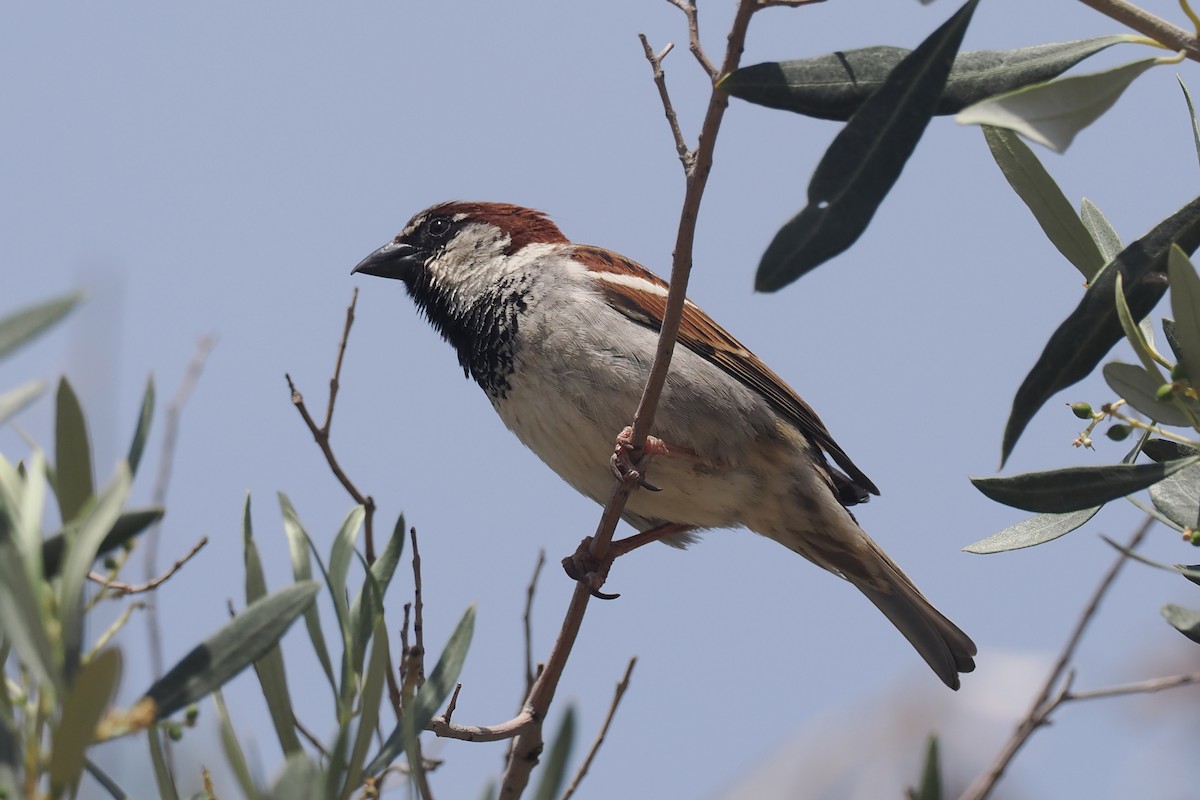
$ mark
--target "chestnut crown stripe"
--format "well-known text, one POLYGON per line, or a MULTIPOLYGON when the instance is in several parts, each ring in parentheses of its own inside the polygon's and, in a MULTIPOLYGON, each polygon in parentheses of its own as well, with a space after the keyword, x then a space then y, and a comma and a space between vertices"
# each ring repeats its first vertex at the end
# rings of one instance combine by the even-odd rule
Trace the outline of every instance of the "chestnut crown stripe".
MULTIPOLYGON (((854 483, 874 495, 880 491, 836 442, 814 410, 779 377, 749 350, 689 300, 685 305, 678 336, 678 342, 765 397, 803 433, 850 475, 854 483)), ((660 329, 666 306, 667 284, 659 277, 641 265, 605 248, 578 245, 573 248, 573 256, 594 275, 608 302, 631 319, 656 331, 660 329)))
POLYGON ((493 225, 510 236, 510 242, 506 250, 507 254, 516 253, 528 244, 566 244, 570 241, 551 220, 542 212, 510 204, 452 201, 430 209, 426 214, 426 218, 443 215, 455 218, 462 218, 493 225))

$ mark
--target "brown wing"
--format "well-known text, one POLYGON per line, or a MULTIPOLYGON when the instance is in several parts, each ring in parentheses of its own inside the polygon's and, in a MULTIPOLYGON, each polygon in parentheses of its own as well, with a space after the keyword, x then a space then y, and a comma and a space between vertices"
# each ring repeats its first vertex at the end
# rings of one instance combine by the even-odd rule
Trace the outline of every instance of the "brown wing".
MULTIPOLYGON (((853 462, 835 441, 814 410, 756 356, 689 300, 684 309, 678 338, 678 342, 764 396, 802 432, 847 472, 855 485, 873 494, 879 495, 877 487, 853 462)), ((576 258, 592 270, 611 304, 631 319, 657 331, 665 310, 667 284, 644 267, 614 252, 595 247, 579 246, 575 250, 576 258)), ((832 470, 844 502, 850 504, 866 499, 844 491, 844 478, 832 470)))

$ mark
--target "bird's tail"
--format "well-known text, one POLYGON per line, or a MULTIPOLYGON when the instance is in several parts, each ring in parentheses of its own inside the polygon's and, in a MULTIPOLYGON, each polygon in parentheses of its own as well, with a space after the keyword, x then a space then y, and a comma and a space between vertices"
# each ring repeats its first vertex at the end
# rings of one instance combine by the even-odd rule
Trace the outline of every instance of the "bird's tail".
POLYGON ((973 671, 975 666, 973 658, 977 652, 976 644, 959 628, 932 605, 903 572, 868 536, 863 535, 873 564, 866 564, 863 572, 842 570, 843 574, 879 609, 908 640, 945 684, 956 691, 960 687, 959 674, 973 671))

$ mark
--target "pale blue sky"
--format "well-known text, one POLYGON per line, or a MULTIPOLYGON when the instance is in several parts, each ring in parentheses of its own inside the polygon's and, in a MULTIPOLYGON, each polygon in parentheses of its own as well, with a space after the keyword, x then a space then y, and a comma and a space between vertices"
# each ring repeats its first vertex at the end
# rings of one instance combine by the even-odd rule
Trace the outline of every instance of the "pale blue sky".
MULTIPOLYGON (((0 386, 68 371, 88 408, 102 474, 124 453, 147 372, 154 373, 163 403, 176 389, 199 335, 220 337, 184 419, 160 553, 170 563, 206 534, 210 547, 159 594, 169 663, 226 619, 225 598, 241 599, 240 508, 250 490, 258 539, 274 586, 290 575, 274 492, 287 492, 314 536, 327 544, 349 505, 289 403, 285 370, 320 409, 351 289, 362 288, 334 429, 334 443, 348 472, 378 500, 384 530, 402 508, 422 535, 428 644, 438 649, 469 602, 480 609, 456 720, 483 725, 507 719, 519 703, 523 591, 540 547, 555 566, 595 524, 600 509, 571 491, 513 439, 395 283, 349 277, 350 268, 420 209, 442 199, 504 200, 545 209, 572 239, 612 247, 664 273, 668 268, 683 179, 636 33, 679 45, 665 67, 687 137, 693 141, 708 89, 686 50, 685 19, 665 2, 621 2, 258 4, 9 5, 0 28, 0 69, 6 80, 0 207, 6 309, 82 285, 92 301, 57 333, 2 365, 0 386)), ((614 568, 610 586, 622 599, 593 606, 559 691, 551 730, 568 701, 578 703, 581 741, 590 741, 630 654, 640 657, 631 688, 581 797, 729 797, 775 752, 786 763, 864 763, 855 777, 822 785, 816 764, 793 787, 737 796, 895 796, 916 774, 923 737, 934 726, 947 730, 946 754, 959 781, 977 773, 999 746, 1112 554, 1096 533, 1125 537, 1138 514, 1118 506, 1066 539, 1032 551, 980 558, 959 549, 1023 516, 983 499, 966 477, 995 474, 1002 429, 1016 386, 1080 293, 1079 276, 1045 240, 992 162, 979 132, 938 118, 869 231, 852 250, 774 297, 751 292, 753 267, 776 229, 802 205, 809 174, 838 126, 733 102, 701 218, 691 296, 809 399, 843 447, 883 490, 857 516, 933 600, 980 644, 979 667, 957 695, 945 690, 877 611, 847 585, 745 531, 711 533, 688 554, 652 547, 614 568)), ((1093 199, 1128 242, 1195 195, 1199 167, 1173 67, 1150 71, 1064 158, 1038 151, 1072 200, 1093 199)), ((1200 777, 1181 742, 1195 731, 1164 711, 1195 698, 1182 694, 1066 708, 1015 763, 1007 796, 1128 797, 1138 785, 1175 798, 1200 777)), ((1143 567, 1130 567, 1082 650, 1078 686, 1087 689, 1188 668, 1197 652, 1157 616, 1163 601, 1200 606, 1194 587, 1143 567)), ((835 0, 808 8, 767 10, 753 20, 744 64, 874 44, 915 45, 957 6, 835 0)), ((965 47, 1001 48, 1117 32, 1120 28, 1078 3, 1013 0, 981 4, 965 47)), ((1101 441, 1094 455, 1069 448, 1079 426, 1060 402, 1111 399, 1095 380, 1050 402, 1020 441, 1008 471, 1116 461, 1124 448, 1101 441)), ((500 768, 503 746, 431 741, 426 751, 447 761, 432 780, 439 798, 473 797, 500 768)), ((289 675, 309 727, 328 732, 328 697, 300 628, 287 638, 289 675)), ((228 688, 236 720, 269 775, 280 759, 253 675, 228 688)), ((535 654, 546 656, 572 586, 554 565, 544 572, 535 611, 535 654)), ((148 685, 141 620, 124 635, 126 701, 148 685)), ((144 771, 144 742, 104 746, 96 759, 122 779, 144 771)), ((704 43, 719 58, 733 1, 702 6, 704 43)), ((1196 560, 1160 527, 1146 549, 1162 561, 1196 560)), ((161 413, 135 497, 148 502, 162 434, 161 413)), ((197 762, 221 764, 210 727, 186 737, 197 762)), ((49 446, 47 401, 19 421, 49 446)), ((1148 51, 1123 44, 1082 69, 1139 58, 1148 51)), ((411 585, 406 569, 390 594, 394 621, 411 585)), ((11 457, 24 447, 9 429, 0 444, 11 457)), ((1178 19, 1176 3, 1156 0, 1149 8, 1178 19)), ((1198 88, 1192 63, 1177 68, 1198 88)))

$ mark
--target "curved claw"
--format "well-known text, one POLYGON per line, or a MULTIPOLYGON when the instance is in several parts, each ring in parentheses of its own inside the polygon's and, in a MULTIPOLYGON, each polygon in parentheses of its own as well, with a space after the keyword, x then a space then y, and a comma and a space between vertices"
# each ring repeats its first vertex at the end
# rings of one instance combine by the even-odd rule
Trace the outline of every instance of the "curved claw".
POLYGON ((590 553, 591 537, 585 537, 574 554, 562 559, 562 565, 566 574, 575 581, 583 583, 587 586, 590 594, 598 599, 607 600, 614 600, 621 595, 601 592, 600 589, 603 585, 612 562, 612 558, 598 562, 590 553))
POLYGON ((594 597, 601 600, 614 600, 622 596, 618 593, 606 593, 602 592, 597 589, 590 589, 590 594, 594 597))

